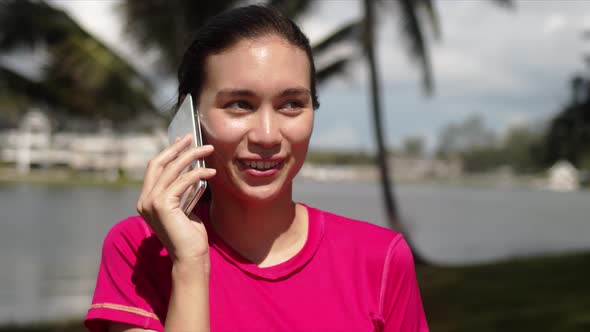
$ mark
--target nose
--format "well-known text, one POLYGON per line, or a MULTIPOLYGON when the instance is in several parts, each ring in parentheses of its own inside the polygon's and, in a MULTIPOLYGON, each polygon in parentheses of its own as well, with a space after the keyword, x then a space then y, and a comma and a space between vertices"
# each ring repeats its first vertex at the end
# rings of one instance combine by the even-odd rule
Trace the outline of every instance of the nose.
POLYGON ((258 145, 265 148, 270 148, 281 144, 282 139, 282 135, 280 127, 281 123, 279 116, 272 107, 262 107, 255 114, 255 119, 250 130, 249 137, 250 143, 258 145))

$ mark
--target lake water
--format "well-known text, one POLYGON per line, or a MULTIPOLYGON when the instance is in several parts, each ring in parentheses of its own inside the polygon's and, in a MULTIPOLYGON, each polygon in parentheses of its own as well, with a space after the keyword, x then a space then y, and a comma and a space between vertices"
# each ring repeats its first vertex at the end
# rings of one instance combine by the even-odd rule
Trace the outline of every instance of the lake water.
MULTIPOLYGON (((102 239, 114 222, 135 213, 134 208, 140 187, 115 188, 101 187, 64 187, 33 185, 2 185, 0 189, 0 322, 55 319, 83 316, 88 307, 94 286, 102 239)), ((562 193, 520 190, 481 189, 445 186, 405 185, 396 189, 409 236, 421 254, 433 262, 444 264, 467 264, 505 259, 514 257, 590 249, 590 192, 562 193)), ((295 199, 311 205, 358 219, 366 220, 383 225, 384 219, 378 185, 373 184, 329 183, 297 182, 295 188, 295 199)))

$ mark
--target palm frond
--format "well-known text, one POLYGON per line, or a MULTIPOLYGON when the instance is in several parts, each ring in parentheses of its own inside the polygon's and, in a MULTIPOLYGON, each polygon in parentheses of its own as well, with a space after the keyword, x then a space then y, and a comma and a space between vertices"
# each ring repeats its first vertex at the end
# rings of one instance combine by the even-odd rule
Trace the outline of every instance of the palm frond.
POLYGON ((323 52, 337 44, 347 41, 351 41, 356 42, 360 39, 362 28, 362 20, 358 20, 347 23, 331 33, 318 42, 312 45, 312 50, 314 54, 323 52))
POLYGON ((422 30, 421 23, 418 18, 416 3, 414 0, 399 0, 398 3, 401 11, 400 20, 402 31, 402 35, 408 45, 408 49, 412 58, 418 62, 422 70, 422 82, 424 87, 424 91, 429 95, 433 93, 434 85, 429 50, 422 30))
POLYGON ((514 8, 515 6, 515 1, 513 0, 491 0, 501 6, 508 8, 514 8))
POLYGON ((211 17, 238 4, 240 0, 191 1, 182 0, 126 0, 118 5, 117 11, 121 14, 121 19, 125 22, 124 31, 129 40, 144 51, 159 50, 159 63, 161 71, 166 74, 171 74, 175 72, 182 56, 188 46, 195 31, 211 17))
POLYGON ((311 8, 314 2, 315 1, 309 0, 269 0, 268 4, 276 8, 280 11, 286 16, 292 19, 294 19, 311 8))
POLYGON ((51 99, 44 88, 43 85, 9 68, 0 65, 0 90, 2 94, 8 94, 16 96, 25 97, 25 99, 49 102, 51 99))
POLYGON ((432 29, 433 35, 436 40, 440 40, 442 35, 440 25, 440 23, 436 9, 434 7, 434 2, 431 0, 421 0, 417 2, 419 7, 424 11, 428 18, 430 25, 432 29))
POLYGON ((94 44, 94 50, 104 53, 109 53, 112 60, 118 62, 125 71, 142 80, 144 85, 151 86, 150 82, 128 62, 97 38, 84 29, 64 11, 50 6, 45 1, 17 0, 0 1, 0 52, 9 52, 24 47, 34 48, 39 47, 47 47, 51 53, 52 46, 61 44, 73 36, 90 41, 94 44))
POLYGON ((67 20, 68 16, 63 11, 50 7, 44 2, 39 2, 10 0, 0 2, 0 51, 12 50, 18 48, 33 48, 42 44, 49 44, 59 41, 67 35, 71 26, 67 20))
POLYGON ((334 60, 328 64, 321 67, 316 70, 316 77, 319 84, 323 83, 330 79, 335 77, 336 75, 343 74, 350 63, 355 59, 352 57, 343 57, 338 59, 334 60))
POLYGON ((16 49, 42 47, 46 50, 47 56, 40 78, 36 81, 27 81, 25 77, 4 68, 2 80, 14 80, 11 86, 13 95, 26 95, 31 98, 41 100, 46 104, 62 111, 90 117, 108 117, 116 120, 130 118, 142 112, 155 112, 156 108, 151 100, 152 90, 151 82, 138 71, 128 62, 107 46, 84 29, 64 11, 52 7, 43 1, 19 0, 1 2, 0 9, 0 27, 5 28, 0 34, 0 52, 9 52, 16 49))

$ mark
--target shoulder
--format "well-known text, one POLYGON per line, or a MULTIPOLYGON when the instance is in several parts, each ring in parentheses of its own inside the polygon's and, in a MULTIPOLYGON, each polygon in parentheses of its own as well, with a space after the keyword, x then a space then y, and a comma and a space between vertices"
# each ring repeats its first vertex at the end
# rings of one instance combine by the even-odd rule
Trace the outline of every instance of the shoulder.
POLYGON ((156 247, 159 241, 145 220, 140 216, 130 216, 114 224, 105 236, 103 244, 103 259, 113 255, 130 257, 137 256, 139 249, 152 242, 156 247))
POLYGON ((132 216, 124 219, 113 225, 105 237, 102 250, 102 257, 98 273, 96 285, 91 306, 85 319, 85 323, 90 331, 106 331, 106 321, 115 321, 153 330, 163 330, 160 322, 164 320, 166 309, 165 301, 170 291, 170 276, 171 265, 168 257, 162 255, 163 249, 160 241, 143 219, 138 216, 132 216))
POLYGON ((390 243, 395 239, 403 239, 402 234, 392 230, 366 221, 358 220, 308 206, 308 210, 310 215, 310 219, 317 219, 325 227, 325 236, 332 241, 341 241, 345 242, 349 245, 361 245, 366 248, 387 249, 390 243))
POLYGON ((402 234, 387 228, 364 221, 353 219, 325 211, 308 207, 310 216, 310 222, 316 222, 324 227, 324 233, 320 250, 322 259, 332 262, 332 267, 338 266, 340 271, 345 272, 348 278, 355 279, 355 284, 359 287, 366 287, 367 294, 372 294, 374 302, 378 300, 385 292, 408 280, 415 274, 414 267, 414 258, 407 242, 402 234))
POLYGON ((144 239, 151 236, 153 232, 145 220, 140 216, 130 216, 115 223, 110 229, 105 237, 105 242, 119 242, 124 241, 130 243, 143 240, 144 239))
POLYGON ((387 228, 364 221, 357 220, 311 207, 307 206, 309 213, 310 221, 320 223, 324 229, 323 232, 322 247, 329 249, 338 257, 345 257, 350 261, 357 260, 357 263, 367 264, 379 270, 385 268, 389 261, 395 260, 395 265, 403 265, 396 267, 401 269, 408 268, 413 269, 413 256, 409 246, 402 234, 387 228))

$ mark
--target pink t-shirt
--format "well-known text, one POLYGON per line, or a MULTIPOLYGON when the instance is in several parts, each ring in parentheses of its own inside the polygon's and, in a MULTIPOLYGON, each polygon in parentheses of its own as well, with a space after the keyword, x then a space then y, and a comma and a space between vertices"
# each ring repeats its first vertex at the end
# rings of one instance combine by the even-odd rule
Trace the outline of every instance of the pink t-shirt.
MULTIPOLYGON (((402 235, 382 227, 332 214, 307 206, 309 218, 308 238, 300 252, 287 261, 271 267, 261 268, 245 259, 223 242, 209 227, 207 206, 203 205, 198 212, 207 227, 209 237, 211 266, 210 285, 210 331, 417 331, 428 331, 415 273, 412 254, 402 235)), ((125 219, 114 226, 105 238, 100 268, 92 304, 85 319, 86 327, 92 331, 106 331, 106 321, 116 321, 162 332, 171 288, 171 262, 161 242, 142 218, 137 216, 125 219)))

